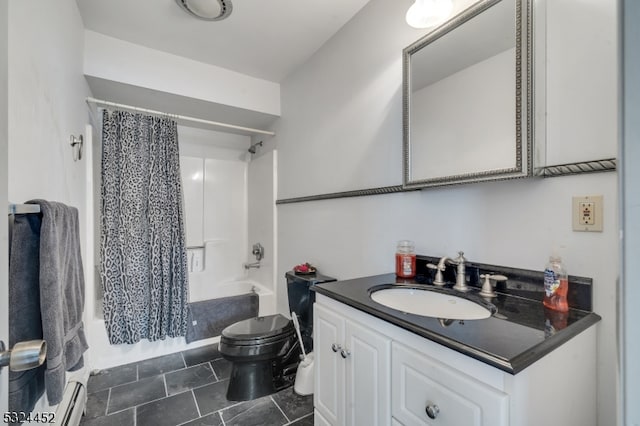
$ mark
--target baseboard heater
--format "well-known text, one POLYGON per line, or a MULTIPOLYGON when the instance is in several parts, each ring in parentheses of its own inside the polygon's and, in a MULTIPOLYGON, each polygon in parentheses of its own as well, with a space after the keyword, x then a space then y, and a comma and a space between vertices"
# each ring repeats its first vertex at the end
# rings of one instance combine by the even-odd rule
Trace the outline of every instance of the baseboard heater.
POLYGON ((58 406, 55 417, 57 425, 64 426, 78 426, 85 410, 87 399, 87 394, 86 387, 83 383, 76 381, 69 381, 66 385, 62 400, 58 406))

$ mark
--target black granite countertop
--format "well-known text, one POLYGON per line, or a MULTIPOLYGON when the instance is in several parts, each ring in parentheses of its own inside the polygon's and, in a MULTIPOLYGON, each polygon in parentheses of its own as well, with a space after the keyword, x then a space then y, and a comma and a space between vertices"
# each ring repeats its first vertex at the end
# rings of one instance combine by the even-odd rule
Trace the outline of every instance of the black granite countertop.
MULTIPOLYGON (((521 296, 516 292, 501 292, 489 302, 495 306, 493 315, 487 319, 458 321, 446 320, 405 313, 374 302, 370 297, 370 288, 387 284, 418 288, 423 287, 436 288, 423 279, 409 280, 397 278, 394 273, 320 284, 313 287, 316 292, 334 299, 464 354, 512 374, 516 374, 600 320, 600 316, 587 310, 571 308, 568 313, 560 313, 546 309, 540 300, 521 296)), ((456 296, 468 298, 486 304, 487 302, 478 295, 479 288, 473 287, 469 293, 462 293, 447 289, 435 291, 453 292, 456 296)))

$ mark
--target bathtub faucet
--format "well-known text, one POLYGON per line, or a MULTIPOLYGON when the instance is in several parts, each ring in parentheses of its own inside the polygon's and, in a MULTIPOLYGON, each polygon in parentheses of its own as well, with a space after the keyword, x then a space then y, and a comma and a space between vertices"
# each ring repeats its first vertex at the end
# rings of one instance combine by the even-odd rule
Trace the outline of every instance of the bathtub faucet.
POLYGON ((258 262, 249 263, 245 263, 244 266, 245 269, 248 270, 252 268, 256 268, 256 269, 260 268, 260 261, 256 261, 258 262))

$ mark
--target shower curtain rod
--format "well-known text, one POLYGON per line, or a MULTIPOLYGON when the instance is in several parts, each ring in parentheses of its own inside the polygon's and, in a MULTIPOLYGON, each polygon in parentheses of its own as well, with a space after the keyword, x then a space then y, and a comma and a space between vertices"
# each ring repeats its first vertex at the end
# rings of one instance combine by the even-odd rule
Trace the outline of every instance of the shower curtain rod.
POLYGON ((268 131, 224 123, 176 114, 142 108, 134 106, 98 99, 91 97, 86 98, 87 103, 93 103, 98 105, 131 110, 154 115, 167 116, 180 120, 189 121, 202 124, 206 124, 224 128, 238 130, 263 135, 274 136, 275 132, 268 131))

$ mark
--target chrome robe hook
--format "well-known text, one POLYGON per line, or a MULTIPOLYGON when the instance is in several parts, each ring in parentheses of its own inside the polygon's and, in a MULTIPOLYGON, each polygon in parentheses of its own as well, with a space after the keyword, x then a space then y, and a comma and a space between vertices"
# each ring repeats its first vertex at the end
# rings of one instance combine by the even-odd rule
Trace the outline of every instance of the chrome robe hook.
POLYGON ((70 136, 70 144, 72 148, 72 152, 73 160, 77 161, 82 159, 83 141, 83 136, 81 133, 81 135, 77 137, 73 135, 70 136))

